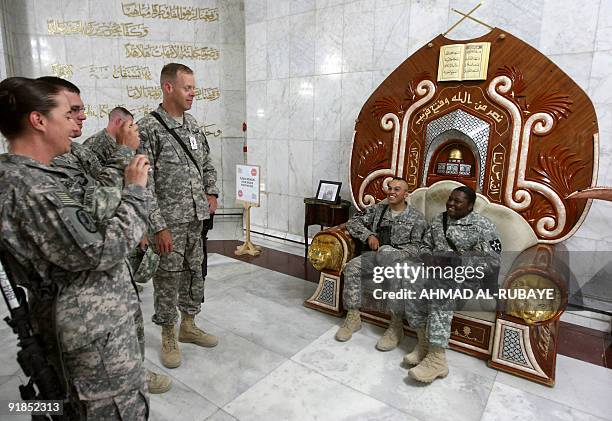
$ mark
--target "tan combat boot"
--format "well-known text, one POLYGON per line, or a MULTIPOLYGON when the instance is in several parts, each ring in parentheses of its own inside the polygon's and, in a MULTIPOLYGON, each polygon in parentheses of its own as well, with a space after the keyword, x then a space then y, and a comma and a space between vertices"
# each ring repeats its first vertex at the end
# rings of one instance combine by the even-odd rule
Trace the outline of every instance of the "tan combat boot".
POLYGON ((162 346, 161 361, 164 366, 168 368, 175 368, 181 365, 181 355, 176 338, 175 330, 175 326, 173 325, 162 325, 162 346))
POLYGON ((180 313, 182 314, 178 341, 185 343, 192 343, 204 347, 215 347, 218 343, 218 339, 214 334, 207 333, 196 326, 194 320, 194 315, 190 315, 185 313, 180 313))
POLYGON ((161 394, 166 392, 171 389, 172 381, 170 377, 162 374, 159 374, 149 370, 147 370, 146 375, 146 381, 149 394, 161 394))
POLYGON ((418 341, 414 349, 408 354, 404 356, 403 361, 406 364, 416 366, 424 359, 428 352, 428 342, 425 336, 425 329, 421 328, 422 329, 416 329, 417 339, 418 341))
POLYGON ((390 323, 387 329, 377 343, 376 348, 381 351, 389 351, 394 349, 397 347, 403 336, 403 322, 401 318, 393 314, 390 323))
POLYGON ((337 332, 335 336, 336 340, 343 342, 347 341, 351 338, 353 333, 357 331, 361 328, 361 321, 360 314, 359 310, 355 309, 349 309, 346 317, 342 325, 337 332))
POLYGON ((445 355, 445 349, 438 346, 430 346, 428 353, 421 363, 415 367, 409 370, 408 374, 413 378, 418 381, 426 383, 430 383, 438 377, 443 378, 447 376, 449 371, 445 355))

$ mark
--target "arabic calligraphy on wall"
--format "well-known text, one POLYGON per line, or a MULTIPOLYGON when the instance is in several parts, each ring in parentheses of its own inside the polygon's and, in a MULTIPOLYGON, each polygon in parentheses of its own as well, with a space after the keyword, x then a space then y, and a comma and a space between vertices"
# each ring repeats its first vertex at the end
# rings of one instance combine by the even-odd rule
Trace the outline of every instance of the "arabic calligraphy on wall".
POLYGON ((207 22, 217 21, 219 18, 219 13, 217 8, 200 8, 193 6, 187 6, 163 4, 152 4, 131 2, 129 3, 122 3, 122 11, 125 16, 132 17, 139 17, 155 19, 192 21, 199 20, 207 22))
POLYGON ((100 37, 136 37, 141 38, 149 35, 149 28, 143 24, 110 22, 86 21, 79 20, 63 21, 53 19, 49 19, 47 22, 48 33, 52 35, 62 35, 66 36, 75 35, 93 36, 100 37))
POLYGON ((505 113, 498 107, 488 100, 480 87, 468 87, 462 85, 455 87, 442 89, 436 98, 432 101, 428 107, 424 108, 418 113, 413 121, 412 129, 415 134, 419 133, 422 125, 432 118, 460 107, 474 112, 478 115, 487 117, 496 122, 495 129, 499 134, 503 134, 509 128, 509 123, 505 113))
POLYGON ((67 79, 71 79, 74 75, 75 71, 87 71, 90 78, 95 79, 121 79, 144 80, 152 80, 151 72, 148 66, 132 65, 134 66, 116 65, 91 65, 77 66, 73 64, 65 64, 55 63, 51 65, 52 72, 55 76, 67 79))
POLYGON ((65 64, 55 63, 51 65, 52 72, 55 76, 66 79, 70 79, 73 75, 74 74, 73 69, 74 69, 74 65, 70 64, 65 64))
MULTIPOLYGON (((160 86, 142 86, 127 86, 127 93, 129 98, 136 99, 145 98, 158 100, 162 98, 162 91, 160 86)), ((195 100, 201 100, 212 101, 217 100, 220 96, 220 91, 218 87, 210 88, 205 88, 195 87, 195 100)))
MULTIPOLYGON (((136 121, 145 115, 155 110, 158 107, 146 103, 134 105, 130 107, 125 104, 112 104, 103 103, 99 104, 85 104, 85 113, 87 118, 102 119, 107 119, 110 111, 117 106, 123 107, 129 110, 134 116, 136 121)), ((218 125, 214 123, 213 123, 200 126, 206 135, 212 135, 215 137, 222 135, 222 130, 214 128, 218 125)))
POLYGON ((128 43, 124 45, 125 56, 128 58, 138 58, 161 57, 169 59, 182 59, 205 60, 219 60, 220 52, 218 49, 210 47, 202 47, 194 45, 180 44, 136 44, 128 43))
MULTIPOLYGON (((71 80, 83 88, 83 97, 92 101, 84 107, 88 118, 102 121, 108 119, 108 113, 115 107, 120 105, 131 111, 137 119, 154 110, 162 97, 161 88, 157 84, 159 70, 164 61, 217 61, 220 57, 220 45, 208 46, 176 40, 171 33, 166 37, 150 40, 161 27, 165 32, 169 24, 173 31, 193 31, 194 24, 212 31, 218 31, 218 25, 206 25, 220 20, 219 7, 202 7, 201 2, 188 1, 186 5, 159 3, 148 3, 149 0, 116 2, 114 7, 109 4, 108 8, 115 8, 110 15, 75 16, 43 17, 40 22, 50 37, 64 38, 66 49, 81 48, 80 39, 92 39, 87 42, 102 53, 91 61, 49 63, 45 66, 47 74, 71 80), (120 45, 121 64, 116 64, 119 60, 105 56, 105 48, 117 48, 117 39, 121 40, 120 45)), ((210 80, 212 86, 196 88, 194 99, 201 101, 219 101, 221 93, 217 80, 210 80)), ((201 127, 209 135, 220 136, 222 131, 215 123, 201 127)))

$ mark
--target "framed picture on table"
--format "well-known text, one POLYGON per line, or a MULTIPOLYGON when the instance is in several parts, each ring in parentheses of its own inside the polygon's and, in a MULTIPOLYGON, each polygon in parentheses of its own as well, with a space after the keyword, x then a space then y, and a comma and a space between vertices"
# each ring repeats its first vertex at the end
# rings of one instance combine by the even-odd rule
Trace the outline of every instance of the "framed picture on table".
POLYGON ((317 190, 316 199, 324 202, 331 203, 337 203, 340 199, 339 195, 342 182, 329 181, 325 180, 320 180, 319 185, 317 190))

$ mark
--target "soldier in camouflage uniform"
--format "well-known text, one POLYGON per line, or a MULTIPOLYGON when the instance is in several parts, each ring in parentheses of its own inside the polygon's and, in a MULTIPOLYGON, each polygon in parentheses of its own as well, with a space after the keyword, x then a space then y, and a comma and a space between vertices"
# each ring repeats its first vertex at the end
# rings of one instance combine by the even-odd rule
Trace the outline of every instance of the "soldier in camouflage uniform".
POLYGON ((133 121, 133 117, 132 113, 123 107, 116 107, 109 112, 109 120, 107 127, 86 139, 83 144, 85 146, 95 154, 99 161, 103 166, 107 165, 108 161, 115 152, 117 148, 117 135, 121 126, 126 122, 131 125, 133 121))
POLYGON ((200 329, 194 324, 194 316, 199 313, 204 299, 204 281, 202 272, 203 252, 202 223, 216 210, 218 191, 216 184, 217 174, 211 162, 210 151, 205 135, 194 117, 184 111, 190 110, 195 94, 195 79, 191 69, 181 64, 169 63, 162 69, 160 79, 164 100, 157 110, 139 121, 142 146, 152 162, 153 174, 151 186, 158 210, 151 215, 154 245, 161 256, 158 269, 153 279, 155 312, 153 322, 162 326, 162 338, 161 361, 165 367, 174 368, 181 364, 181 355, 176 338, 175 325, 178 317, 177 305, 181 313, 181 320, 178 341, 192 343, 206 347, 215 347, 219 341, 215 336, 200 329))
MULTIPOLYGON (((344 276, 343 301, 348 313, 344 322, 336 334, 336 340, 347 341, 361 326, 359 309, 363 308, 362 297, 368 297, 368 302, 375 301, 370 298, 372 290, 372 275, 375 266, 392 266, 397 262, 406 260, 417 255, 423 234, 427 226, 424 216, 416 209, 405 202, 408 196, 408 186, 404 179, 396 178, 389 182, 386 201, 370 206, 347 222, 346 227, 352 236, 368 246, 371 251, 367 251, 348 262, 343 270, 344 276)), ((403 335, 402 319, 403 307, 401 302, 390 301, 386 302, 374 302, 373 306, 368 305, 369 309, 381 311, 391 310, 391 321, 389 327, 376 345, 377 349, 384 351, 392 350, 397 346, 403 335)), ((402 286, 394 279, 387 279, 383 289, 387 291, 399 290, 402 286)))
MULTIPOLYGON (((85 202, 85 191, 89 188, 90 198, 95 196, 94 191, 99 187, 116 187, 123 188, 123 172, 139 145, 138 138, 124 134, 118 136, 115 148, 106 160, 103 165, 95 154, 88 148, 76 142, 71 143, 70 152, 61 155, 54 158, 53 165, 64 169, 70 176, 70 181, 65 182, 66 186, 71 192, 75 198, 81 202, 85 202)), ((76 139, 82 135, 83 124, 86 119, 84 104, 80 96, 79 88, 67 80, 52 76, 45 76, 38 79, 51 84, 62 90, 63 94, 67 96, 71 107, 71 115, 76 123, 70 137, 76 139)))
POLYGON ((134 291, 130 283, 125 257, 144 234, 150 209, 145 194, 149 164, 145 156, 139 155, 132 160, 125 171, 125 186, 115 216, 99 224, 70 195, 63 182, 70 177, 65 170, 48 166, 53 157, 70 150, 69 135, 75 125, 67 98, 54 86, 41 81, 22 78, 10 78, 0 83, 0 111, 4 117, 0 122, 0 131, 8 139, 10 153, 0 155, 0 245, 23 269, 27 277, 17 281, 27 288, 33 304, 32 315, 47 314, 51 319, 34 320, 39 333, 47 337, 56 336, 61 355, 61 361, 81 418, 100 420, 143 420, 148 418, 148 401, 145 394, 144 371, 137 340, 134 334, 134 291), (55 326, 55 335, 49 335, 49 326, 55 326))
MULTIPOLYGON (((466 186, 460 186, 451 193, 446 204, 447 211, 436 216, 424 235, 422 248, 424 253, 421 257, 431 266, 459 266, 475 268, 479 266, 487 277, 497 277, 500 263, 501 243, 495 227, 487 218, 472 210, 477 196, 472 189, 466 186)), ((404 363, 417 366, 409 370, 409 375, 419 381, 429 383, 439 377, 444 377, 449 373, 445 355, 451 332, 451 324, 455 300, 431 299, 405 299, 405 316, 411 327, 416 330, 418 342, 414 350, 404 357, 404 363)), ((463 281, 463 285, 456 284, 454 280, 428 279, 423 277, 412 283, 405 282, 403 286, 414 291, 417 298, 423 289, 474 288, 480 286, 476 278, 463 281)))
MULTIPOLYGON (((96 154, 87 147, 74 141, 71 142, 70 151, 54 158, 51 165, 63 169, 69 176, 62 181, 74 199, 98 222, 114 217, 120 200, 124 182, 123 175, 124 171, 140 144, 136 126, 132 124, 133 120, 127 119, 111 130, 116 139, 112 149, 108 150, 103 165, 96 154)), ((74 139, 81 136, 84 122, 86 118, 79 88, 67 80, 51 76, 45 76, 38 79, 56 86, 68 98, 72 118, 76 123, 70 137, 74 139)), ((170 389, 172 381, 170 377, 148 370, 146 374, 148 392, 153 393, 164 393, 170 389)), ((145 341, 144 322, 140 305, 140 297, 136 295, 135 315, 136 333, 144 361, 145 341)), ((127 257, 131 275, 135 272, 142 260, 134 258, 137 253, 137 249, 147 247, 146 235, 127 257)), ((137 285, 138 292, 143 288, 137 285)))
MULTIPOLYGON (((112 109, 108 114, 109 119, 107 127, 91 136, 83 142, 84 146, 95 155, 102 166, 114 167, 118 149, 121 149, 122 138, 121 135, 121 128, 125 124, 133 125, 133 116, 131 112, 125 108, 120 106, 112 109)), ((144 283, 150 280, 157 267, 158 256, 153 253, 153 250, 147 251, 148 240, 145 238, 138 247, 133 250, 129 257, 129 263, 133 270, 135 282, 144 283), (137 280, 137 274, 150 274, 150 277, 141 277, 137 280)), ((139 326, 139 336, 144 337, 144 326, 139 326)), ((137 285, 138 292, 142 292, 142 287, 137 285)), ((142 314, 140 314, 138 319, 142 319, 142 314)), ((144 348, 144 338, 142 345, 144 348)))

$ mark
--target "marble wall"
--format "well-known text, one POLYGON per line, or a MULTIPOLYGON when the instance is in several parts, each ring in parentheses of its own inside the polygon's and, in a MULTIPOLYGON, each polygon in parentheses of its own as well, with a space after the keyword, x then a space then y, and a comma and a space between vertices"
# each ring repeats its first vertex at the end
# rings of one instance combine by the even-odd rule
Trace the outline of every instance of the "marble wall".
POLYGON ((160 104, 159 73, 164 64, 173 61, 185 63, 194 70, 199 91, 191 113, 212 133, 208 136, 218 174, 222 200, 220 205, 227 211, 234 207, 235 164, 244 162, 242 125, 245 120, 244 7, 243 0, 181 0, 128 2, 120 0, 32 0, 4 1, 3 54, 6 63, 0 71, 3 78, 7 75, 34 77, 45 75, 56 75, 68 79, 81 89, 88 117, 81 140, 106 126, 108 113, 115 105, 124 105, 139 118, 160 104))
MULTIPOLYGON (((348 166, 354 122, 363 103, 392 70, 431 39, 444 32, 460 18, 451 8, 466 12, 477 3, 472 0, 245 0, 246 46, 246 108, 248 127, 248 162, 261 165, 265 189, 261 208, 253 210, 254 230, 294 240, 301 240, 304 212, 303 198, 315 195, 319 179, 343 181, 342 197, 348 199, 348 166)), ((597 110, 600 130, 600 170, 598 184, 612 186, 612 20, 612 0, 587 0, 580 2, 569 0, 489 0, 473 16, 506 30, 545 53, 577 82, 590 96, 597 110)), ((612 203, 595 202, 582 227, 567 244, 571 250, 612 250, 612 224, 606 216, 612 214, 612 203)), ((488 29, 466 20, 448 36, 453 39, 469 39, 486 33, 488 29)))
POLYGON ((0 30, 0 80, 6 78, 6 60, 5 56, 4 37, 4 30, 6 27, 4 19, 4 2, 0 2, 0 21, 2 24, 2 30, 0 30))
MULTIPOLYGON (((5 37, 4 35, 6 28, 5 19, 4 21, 5 13, 4 11, 5 7, 5 2, 2 0, 0 3, 0 21, 1 25, 0 30, 0 81, 7 77, 7 55, 5 49, 4 41, 5 37)), ((6 144, 4 138, 0 133, 0 153, 6 152, 6 144)))

